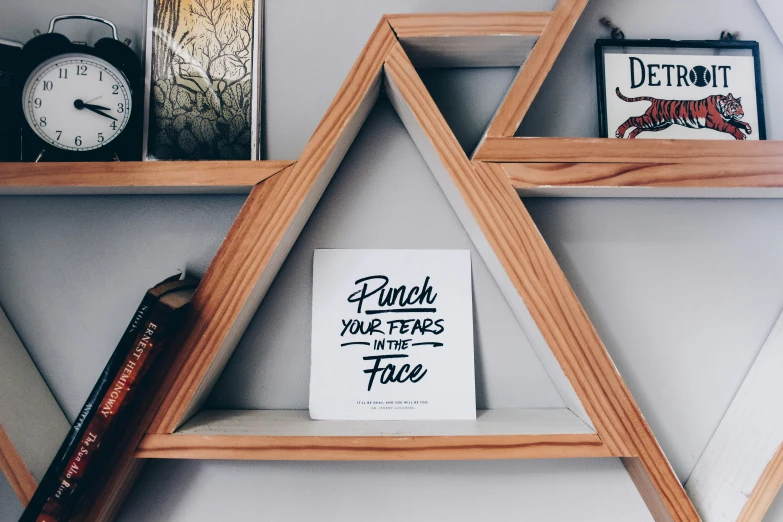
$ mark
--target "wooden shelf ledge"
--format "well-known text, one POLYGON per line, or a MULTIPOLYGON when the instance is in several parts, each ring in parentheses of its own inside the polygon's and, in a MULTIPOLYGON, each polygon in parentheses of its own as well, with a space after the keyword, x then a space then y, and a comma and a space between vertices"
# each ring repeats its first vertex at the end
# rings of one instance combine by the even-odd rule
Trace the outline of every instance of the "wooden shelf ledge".
POLYGON ((567 409, 545 409, 487 410, 478 412, 476 421, 312 421, 307 411, 293 410, 217 410, 201 412, 174 434, 147 434, 138 447, 136 457, 141 458, 271 460, 422 460, 609 457, 610 453, 595 432, 567 409))
POLYGON ((626 140, 599 138, 550 138, 502 137, 498 138, 487 138, 475 155, 474 160, 488 162, 535 163, 599 163, 694 164, 733 165, 740 167, 754 165, 783 165, 783 141, 665 140, 626 140))
POLYGON ((652 197, 687 198, 783 198, 783 163, 755 164, 748 165, 730 161, 723 164, 705 163, 504 163, 500 165, 519 194, 523 196, 589 197, 652 197))
POLYGON ((154 162, 43 163, 0 163, 0 195, 45 195, 122 194, 249 193, 253 186, 291 165, 293 161, 162 161, 154 162))
POLYGON ((391 25, 398 39, 417 37, 481 36, 524 35, 540 35, 551 18, 552 12, 490 12, 486 13, 443 13, 421 14, 397 14, 385 15, 391 25))
POLYGON ((0 423, 0 474, 4 475, 19 499, 25 505, 30 501, 36 489, 38 484, 35 478, 19 453, 2 425, 0 423))

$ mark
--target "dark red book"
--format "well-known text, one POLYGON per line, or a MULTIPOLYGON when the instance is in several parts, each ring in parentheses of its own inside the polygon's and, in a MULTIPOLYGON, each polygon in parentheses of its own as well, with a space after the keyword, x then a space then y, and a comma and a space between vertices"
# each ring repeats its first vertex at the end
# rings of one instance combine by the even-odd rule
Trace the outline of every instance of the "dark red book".
POLYGON ((112 442, 119 439, 111 433, 123 428, 123 420, 132 415, 134 398, 159 353, 177 332, 183 321, 188 304, 197 284, 195 280, 177 280, 170 278, 150 290, 146 295, 81 413, 27 507, 20 520, 48 522, 68 520, 96 477, 103 471, 103 463, 113 450, 112 442))

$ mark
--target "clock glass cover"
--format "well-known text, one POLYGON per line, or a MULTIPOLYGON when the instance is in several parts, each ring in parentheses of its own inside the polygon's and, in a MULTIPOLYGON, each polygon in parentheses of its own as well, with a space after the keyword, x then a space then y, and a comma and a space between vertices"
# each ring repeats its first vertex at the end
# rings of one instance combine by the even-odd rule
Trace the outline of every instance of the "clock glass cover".
POLYGON ((38 66, 28 78, 23 89, 23 104, 25 117, 30 128, 43 140, 56 148, 73 151, 89 151, 105 146, 120 134, 128 123, 131 112, 131 90, 124 74, 103 59, 85 54, 63 54, 48 60, 38 66))

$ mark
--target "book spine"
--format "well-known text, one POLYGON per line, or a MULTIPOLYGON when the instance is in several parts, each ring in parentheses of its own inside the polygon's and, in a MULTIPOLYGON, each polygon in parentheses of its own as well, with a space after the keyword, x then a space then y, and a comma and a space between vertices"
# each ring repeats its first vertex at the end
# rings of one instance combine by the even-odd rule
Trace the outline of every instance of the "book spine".
POLYGON ((95 408, 98 402, 108 389, 113 377, 117 374, 126 356, 133 346, 140 329, 144 326, 157 301, 157 297, 148 292, 143 299, 110 358, 61 446, 21 517, 19 522, 32 522, 41 511, 47 499, 53 492, 59 476, 66 467, 70 457, 74 452, 95 412, 95 408))
POLYGON ((37 522, 54 522, 67 519, 69 515, 76 506, 84 492, 91 464, 100 450, 110 428, 126 413, 141 379, 160 350, 163 337, 172 309, 158 301, 143 329, 138 335, 131 350, 125 357, 119 370, 106 391, 79 441, 60 474, 55 489, 49 496, 37 518, 37 522))

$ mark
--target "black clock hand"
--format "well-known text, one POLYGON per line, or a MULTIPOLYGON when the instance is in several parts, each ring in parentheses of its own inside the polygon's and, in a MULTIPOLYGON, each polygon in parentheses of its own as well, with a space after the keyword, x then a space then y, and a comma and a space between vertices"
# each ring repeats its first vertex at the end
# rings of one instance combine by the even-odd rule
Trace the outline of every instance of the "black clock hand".
POLYGON ((110 119, 116 121, 118 120, 114 117, 110 115, 105 113, 98 109, 91 106, 85 106, 86 109, 90 111, 110 119))
POLYGON ((83 107, 89 110, 97 109, 98 110, 107 111, 111 110, 110 108, 97 105, 87 104, 89 103, 83 103, 83 107))
POLYGON ((74 100, 74 107, 79 110, 87 109, 95 113, 110 119, 117 121, 117 119, 110 115, 100 111, 105 110, 110 110, 109 108, 101 106, 96 105, 92 105, 84 103, 81 99, 74 100))

